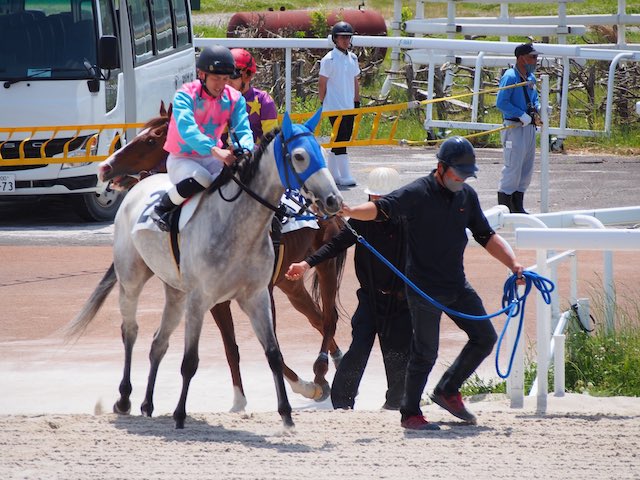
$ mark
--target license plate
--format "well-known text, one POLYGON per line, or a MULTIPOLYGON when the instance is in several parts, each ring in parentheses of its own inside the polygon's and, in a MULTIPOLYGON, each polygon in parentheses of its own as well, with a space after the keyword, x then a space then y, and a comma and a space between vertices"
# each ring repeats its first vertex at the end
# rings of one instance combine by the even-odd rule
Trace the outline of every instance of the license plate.
POLYGON ((0 192, 15 192, 15 176, 6 174, 0 174, 0 192))

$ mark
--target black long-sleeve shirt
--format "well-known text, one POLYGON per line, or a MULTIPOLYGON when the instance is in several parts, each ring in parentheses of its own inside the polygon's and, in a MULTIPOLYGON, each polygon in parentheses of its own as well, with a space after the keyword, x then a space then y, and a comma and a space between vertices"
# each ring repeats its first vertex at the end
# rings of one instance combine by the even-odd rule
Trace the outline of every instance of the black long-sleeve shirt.
POLYGON ((440 185, 436 179, 433 171, 430 175, 418 179, 375 201, 380 217, 393 219, 402 216, 407 219, 408 250, 406 268, 407 276, 420 288, 428 294, 455 293, 463 287, 466 282, 463 263, 464 250, 468 242, 466 228, 470 229, 476 241, 484 247, 494 233, 481 209, 477 195, 473 188, 465 184, 462 191, 454 193, 440 185))
MULTIPOLYGON (((329 242, 304 260, 312 267, 323 261, 334 257, 356 243, 354 259, 355 263, 355 272, 361 286, 369 292, 387 294, 402 294, 404 290, 404 283, 393 271, 373 254, 370 250, 360 243, 351 231, 346 226, 329 242)), ((402 218, 379 222, 367 222, 350 219, 348 223, 378 251, 397 268, 403 272, 406 256, 406 234, 402 218)))

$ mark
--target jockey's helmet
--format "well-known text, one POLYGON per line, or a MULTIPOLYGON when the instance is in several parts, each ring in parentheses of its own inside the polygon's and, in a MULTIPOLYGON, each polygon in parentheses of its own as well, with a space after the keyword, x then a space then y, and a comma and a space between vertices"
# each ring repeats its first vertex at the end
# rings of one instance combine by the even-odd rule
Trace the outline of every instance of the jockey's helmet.
POLYGON ((232 48, 231 52, 235 62, 235 67, 237 71, 241 71, 245 70, 252 75, 256 73, 257 69, 256 63, 253 57, 247 50, 240 48, 232 48))
POLYGON ((230 75, 234 73, 235 69, 235 65, 233 56, 228 48, 220 45, 215 45, 211 47, 204 47, 199 56, 196 63, 196 67, 200 70, 206 73, 225 75, 230 75))

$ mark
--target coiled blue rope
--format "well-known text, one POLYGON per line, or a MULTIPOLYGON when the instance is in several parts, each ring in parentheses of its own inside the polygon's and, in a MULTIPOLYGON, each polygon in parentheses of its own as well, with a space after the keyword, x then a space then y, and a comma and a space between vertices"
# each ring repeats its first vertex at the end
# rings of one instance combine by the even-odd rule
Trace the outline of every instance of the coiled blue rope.
POLYGON ((551 292, 556 288, 551 280, 532 271, 522 271, 525 282, 524 293, 520 295, 517 284, 517 277, 513 275, 509 276, 505 282, 503 289, 502 309, 492 314, 482 315, 470 315, 450 309, 429 296, 416 285, 381 254, 363 237, 345 221, 345 225, 349 228, 358 241, 369 250, 417 293, 436 307, 448 314, 469 320, 487 320, 502 314, 507 314, 507 319, 497 342, 495 364, 497 374, 504 379, 508 377, 511 371, 516 351, 520 338, 524 321, 524 314, 527 298, 533 286, 537 288, 547 304, 551 302, 551 292), (506 373, 502 373, 499 366, 499 353, 504 336, 512 317, 520 314, 520 318, 516 337, 506 373))

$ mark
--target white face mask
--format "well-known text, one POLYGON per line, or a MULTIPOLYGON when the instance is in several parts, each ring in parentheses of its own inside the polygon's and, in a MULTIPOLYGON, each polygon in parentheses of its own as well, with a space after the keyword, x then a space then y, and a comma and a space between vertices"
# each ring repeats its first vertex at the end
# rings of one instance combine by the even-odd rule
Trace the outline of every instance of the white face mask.
POLYGON ((454 193, 458 192, 462 190, 465 182, 464 181, 458 181, 444 175, 443 180, 444 186, 449 190, 454 193))

